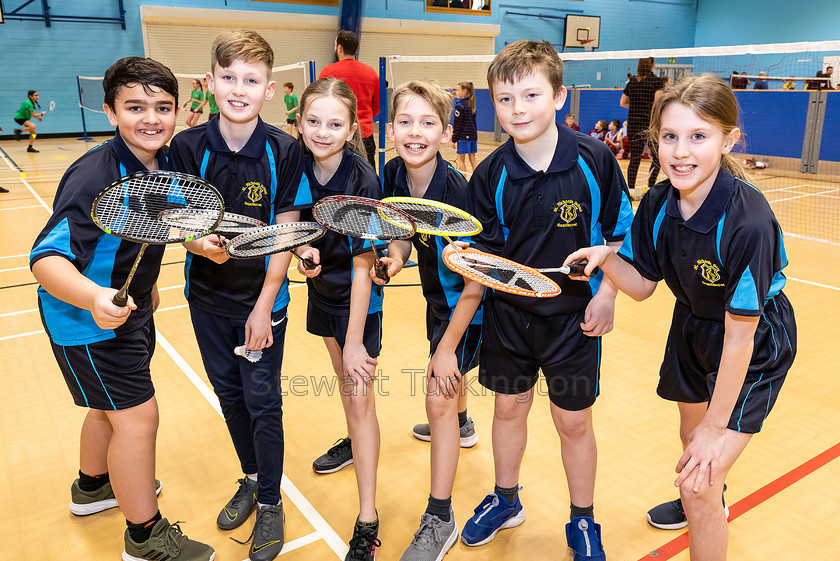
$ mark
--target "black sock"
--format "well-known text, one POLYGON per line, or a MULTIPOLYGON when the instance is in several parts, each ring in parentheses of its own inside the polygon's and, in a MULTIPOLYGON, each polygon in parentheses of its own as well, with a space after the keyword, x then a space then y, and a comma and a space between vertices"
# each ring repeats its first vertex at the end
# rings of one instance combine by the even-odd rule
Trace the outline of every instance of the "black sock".
POLYGON ((426 513, 437 516, 442 520, 446 522, 450 521, 451 496, 446 499, 438 499, 430 495, 428 501, 426 513))
POLYGON ((501 487, 495 484, 495 492, 505 498, 508 504, 512 505, 515 503, 519 488, 518 484, 514 486, 509 488, 501 487))
POLYGON ((467 412, 466 408, 463 412, 459 412, 458 415, 459 427, 463 427, 466 423, 468 419, 467 412))
POLYGON ((148 541, 151 535, 153 527, 162 518, 159 511, 149 520, 142 523, 134 524, 127 520, 126 522, 131 539, 136 543, 142 543, 148 541))
POLYGON ((100 489, 109 482, 109 473, 107 472, 97 475, 88 475, 79 470, 79 486, 82 491, 89 492, 93 492, 100 489))
POLYGON ((590 505, 589 507, 579 507, 570 502, 570 519, 575 517, 586 516, 594 518, 594 505, 590 505))

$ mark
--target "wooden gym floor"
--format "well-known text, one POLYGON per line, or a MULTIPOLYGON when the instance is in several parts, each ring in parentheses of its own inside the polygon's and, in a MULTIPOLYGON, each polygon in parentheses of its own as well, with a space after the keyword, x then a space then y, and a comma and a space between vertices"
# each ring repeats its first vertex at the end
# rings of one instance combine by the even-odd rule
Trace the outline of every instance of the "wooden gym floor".
MULTIPOLYGON (((772 414, 730 474, 726 499, 731 508, 730 560, 832 560, 840 557, 835 521, 840 519, 840 410, 837 406, 840 320, 840 199, 837 178, 802 175, 770 168, 755 181, 766 192, 786 231, 788 294, 797 313, 800 352, 772 414), (797 217, 807 211, 813 220, 797 217), (832 220, 834 233, 824 230, 832 220)), ((2 440, 0 496, 6 497, 1 515, 0 558, 30 561, 53 559, 118 560, 125 523, 118 508, 81 519, 68 511, 69 487, 78 470, 78 433, 85 411, 73 405, 54 360, 37 314, 36 285, 28 267, 28 252, 47 218, 59 179, 68 165, 93 145, 70 139, 36 140, 40 154, 25 153, 26 142, 0 142, 0 184, 11 191, 0 195, 0 436, 2 440)), ((673 299, 663 286, 648 301, 638 304, 621 294, 617 300, 615 330, 604 338, 602 393, 594 409, 600 456, 595 507, 610 560, 688 559, 686 533, 653 529, 645 523, 646 510, 676 496, 674 467, 680 454, 676 407, 654 395, 673 299)), ((217 404, 203 371, 183 295, 183 248, 174 245, 167 250, 159 281, 163 303, 155 318, 159 336, 152 369, 160 408, 157 475, 164 483, 159 506, 169 521, 182 520, 187 535, 212 544, 220 561, 238 561, 247 557, 247 548, 227 538, 247 539, 252 522, 228 534, 215 528, 215 516, 233 492, 240 470, 217 404)), ((305 287, 298 282, 291 287, 290 324, 285 344, 286 534, 283 560, 342 560, 357 509, 353 467, 323 477, 312 473, 311 462, 346 432, 343 416, 323 342, 304 331, 305 287)), ((413 536, 429 492, 429 445, 411 437, 411 425, 425 420, 421 379, 427 363, 423 302, 415 267, 404 271, 386 290, 384 339, 377 401, 382 437, 378 493, 382 546, 377 552, 381 561, 398 560, 413 536)), ((522 499, 528 518, 520 528, 500 533, 492 543, 475 549, 457 543, 446 558, 451 561, 481 559, 571 560, 563 534, 569 503, 560 457, 559 442, 551 422, 546 395, 538 395, 529 421, 530 437, 522 471, 522 499)), ((459 528, 494 484, 490 441, 493 397, 473 382, 469 405, 481 441, 462 453, 452 502, 459 528)), ((647 178, 645 162, 638 177, 647 178)))

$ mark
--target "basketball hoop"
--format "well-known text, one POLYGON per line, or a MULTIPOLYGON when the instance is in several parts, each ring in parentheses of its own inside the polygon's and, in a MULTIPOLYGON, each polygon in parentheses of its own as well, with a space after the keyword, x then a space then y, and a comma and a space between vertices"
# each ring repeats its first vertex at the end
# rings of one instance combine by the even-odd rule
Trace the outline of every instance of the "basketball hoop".
POLYGON ((584 47, 585 51, 589 52, 593 50, 593 45, 594 39, 579 39, 580 45, 584 47))

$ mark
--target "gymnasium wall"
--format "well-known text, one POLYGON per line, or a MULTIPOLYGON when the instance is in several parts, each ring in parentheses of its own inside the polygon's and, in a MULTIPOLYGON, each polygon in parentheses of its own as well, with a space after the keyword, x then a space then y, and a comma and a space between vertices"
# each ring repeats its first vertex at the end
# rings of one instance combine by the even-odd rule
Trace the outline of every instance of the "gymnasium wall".
POLYGON ((809 41, 837 40, 840 35, 840 9, 836 0, 810 0, 795 2, 788 0, 741 0, 735 3, 730 0, 698 0, 694 43, 696 47, 744 44, 777 43, 809 41))

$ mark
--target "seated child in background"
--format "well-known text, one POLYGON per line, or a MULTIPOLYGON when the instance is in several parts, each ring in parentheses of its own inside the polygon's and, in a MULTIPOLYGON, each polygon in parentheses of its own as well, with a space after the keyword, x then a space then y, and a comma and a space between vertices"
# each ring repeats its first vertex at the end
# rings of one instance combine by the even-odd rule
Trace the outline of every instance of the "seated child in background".
POLYGON ((568 113, 565 117, 564 125, 576 131, 580 131, 580 127, 576 124, 575 119, 575 115, 572 113, 568 113))
POLYGON ((597 121, 593 130, 589 132, 589 136, 596 138, 599 140, 604 141, 606 136, 607 122, 604 120, 597 121))
MULTIPOLYGON (((622 141, 620 135, 620 121, 616 119, 609 122, 609 129, 605 136, 605 142, 612 152, 617 155, 622 151, 622 141)), ((619 160, 622 156, 618 156, 619 160)))

